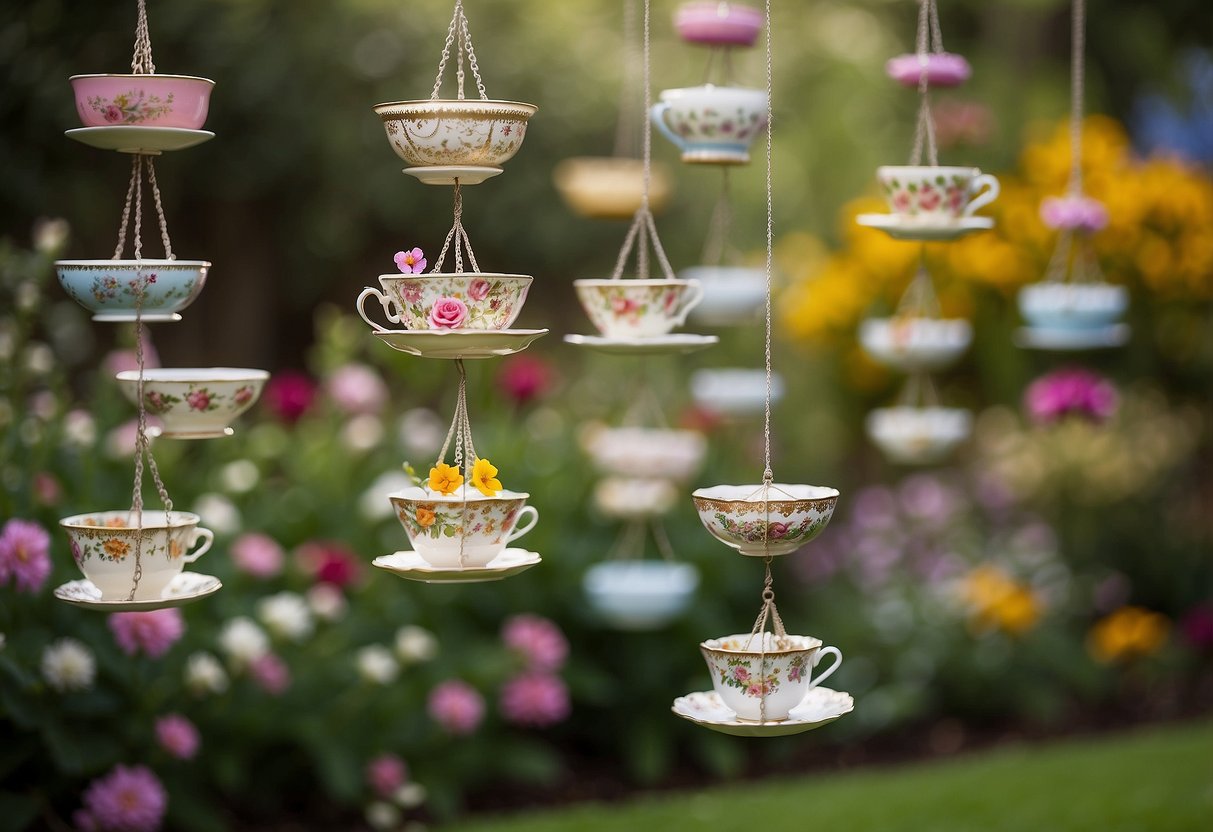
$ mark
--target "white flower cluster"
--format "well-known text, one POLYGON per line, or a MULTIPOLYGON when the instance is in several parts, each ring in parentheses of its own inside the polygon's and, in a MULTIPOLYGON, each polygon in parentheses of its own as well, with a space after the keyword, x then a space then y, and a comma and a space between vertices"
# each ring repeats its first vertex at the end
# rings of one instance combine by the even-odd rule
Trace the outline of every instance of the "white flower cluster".
POLYGON ((82 643, 72 638, 61 638, 44 649, 41 660, 41 673, 51 687, 58 692, 89 689, 93 684, 96 672, 96 662, 92 651, 82 643))

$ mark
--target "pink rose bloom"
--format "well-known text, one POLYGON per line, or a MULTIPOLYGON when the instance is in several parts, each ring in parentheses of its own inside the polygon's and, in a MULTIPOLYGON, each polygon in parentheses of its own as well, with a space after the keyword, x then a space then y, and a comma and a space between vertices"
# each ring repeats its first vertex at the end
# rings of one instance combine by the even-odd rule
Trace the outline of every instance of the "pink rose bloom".
POLYGON ((909 195, 906 191, 898 191, 893 198, 892 203, 895 210, 903 212, 907 210, 911 207, 911 199, 909 195))
POLYGON ((244 533, 231 543, 230 552, 233 561, 240 570, 255 577, 264 579, 274 577, 282 571, 284 560, 283 548, 272 538, 262 533, 244 533))
MULTIPOLYGON (((134 349, 125 349, 110 351, 104 358, 102 363, 108 374, 113 375, 125 371, 134 371, 138 369, 137 355, 134 349)), ((160 363, 158 354, 145 327, 143 338, 143 347, 145 368, 149 369, 160 368, 160 363)))
POLYGON ((155 733, 160 746, 173 757, 184 760, 192 759, 197 753, 200 743, 200 738, 198 730, 190 720, 179 714, 173 713, 160 718, 155 722, 155 733))
POLYGON ((404 761, 398 756, 394 754, 382 754, 368 762, 365 771, 366 782, 379 798, 388 799, 407 781, 407 767, 404 761))
POLYGON ((396 265, 402 273, 409 274, 421 274, 427 265, 423 251, 416 247, 409 251, 400 251, 395 254, 393 259, 396 265))
POLYGON ((361 573, 360 564, 357 556, 339 543, 332 541, 310 541, 300 546, 295 553, 296 560, 300 567, 316 581, 333 585, 339 588, 345 588, 357 581, 361 573))
POLYGON ((283 422, 294 424, 312 407, 316 394, 316 385, 308 376, 300 372, 290 370, 277 373, 268 381, 264 393, 264 400, 273 413, 283 422))
POLYGON ((490 289, 490 283, 486 279, 480 278, 476 278, 471 281, 468 290, 468 296, 473 300, 480 301, 486 298, 490 289))
POLYGON ((504 359, 497 378, 499 388, 518 405, 523 405, 548 393, 555 382, 555 374, 550 364, 542 359, 531 355, 521 354, 504 359))
POLYGON ((1098 200, 1082 195, 1066 195, 1068 196, 1046 198, 1042 201, 1040 213, 1045 224, 1051 228, 1061 230, 1075 230, 1087 233, 1094 233, 1104 228, 1108 222, 1107 208, 1098 200))
POLYGON ((790 529, 789 524, 781 522, 772 522, 768 524, 767 535, 767 540, 779 540, 787 536, 790 529))
POLYGON ((106 121, 110 123, 116 123, 123 120, 123 115, 121 110, 116 106, 112 104, 106 106, 103 113, 103 116, 106 121))
POLYGON ((365 364, 351 363, 342 366, 333 372, 324 383, 326 391, 337 407, 347 414, 378 413, 386 405, 388 398, 388 390, 378 373, 365 364))
POLYGON ((551 620, 535 615, 523 614, 514 616, 505 621, 502 630, 502 640, 506 647, 524 659, 528 670, 537 671, 554 671, 563 666, 568 654, 568 642, 559 627, 551 620))
POLYGON ((192 410, 205 411, 210 407, 210 394, 204 391, 191 391, 186 396, 186 400, 192 410))
POLYGON ((623 297, 616 297, 611 300, 612 310, 615 314, 621 315, 628 314, 636 310, 639 306, 638 302, 629 298, 623 297))
POLYGON ((435 687, 429 694, 427 708, 429 715, 452 735, 468 735, 475 731, 483 719, 485 708, 484 700, 478 691, 466 683, 458 680, 448 680, 435 687))
POLYGON ((966 59, 959 55, 951 53, 930 53, 923 56, 913 53, 897 56, 887 61, 886 72, 889 77, 907 87, 917 88, 925 70, 928 85, 934 87, 952 87, 960 85, 971 76, 971 68, 966 59))
POLYGON ((441 297, 434 302, 429 317, 429 323, 433 329, 454 329, 460 327, 467 315, 467 308, 463 301, 454 297, 441 297))
POLYGON ((936 209, 941 203, 942 199, 939 190, 929 185, 924 185, 919 194, 919 205, 925 210, 931 211, 936 209))
POLYGON ((519 725, 542 728, 559 723, 567 718, 571 710, 567 688, 564 682, 556 676, 544 673, 528 673, 512 679, 503 686, 500 698, 501 713, 506 720, 519 725))
POLYGON ((253 659, 249 666, 250 674, 254 682, 265 692, 274 696, 281 696, 291 685, 291 676, 289 668, 283 659, 273 653, 267 652, 253 659))
POLYGON ((238 389, 232 397, 237 405, 242 405, 247 404, 254 396, 253 388, 247 385, 238 389))
POLYGON ((181 611, 175 607, 153 611, 113 613, 109 617, 109 625, 120 648, 129 655, 136 655, 141 651, 151 658, 160 658, 182 637, 185 628, 181 611))
POLYGON ((1031 383, 1025 393, 1025 406, 1032 421, 1038 424, 1047 424, 1055 422, 1068 415, 1075 415, 1099 423, 1111 417, 1117 409, 1119 400, 1116 388, 1106 379, 1082 368, 1064 368, 1040 377, 1031 383))
POLYGON ((0 533, 0 586, 6 585, 11 576, 17 590, 31 594, 38 592, 43 586, 51 571, 49 552, 50 539, 48 534, 38 523, 14 518, 7 521, 0 533))
POLYGON ((146 767, 117 765, 109 774, 90 783, 83 795, 84 808, 73 817, 78 826, 110 832, 153 832, 161 827, 168 802, 167 792, 154 774, 146 767))

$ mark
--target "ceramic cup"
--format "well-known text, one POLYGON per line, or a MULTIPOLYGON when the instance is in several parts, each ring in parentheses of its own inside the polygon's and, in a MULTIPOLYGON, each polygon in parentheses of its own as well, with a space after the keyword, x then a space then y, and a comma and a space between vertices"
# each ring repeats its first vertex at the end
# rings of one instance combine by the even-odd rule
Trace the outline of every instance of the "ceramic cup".
POLYGON ((819 639, 807 636, 790 635, 779 637, 765 631, 760 635, 747 633, 727 636, 702 642, 700 648, 711 674, 714 688, 725 705, 743 721, 780 721, 787 718, 791 709, 800 704, 808 693, 835 672, 841 664, 842 654, 836 647, 824 646, 819 639), (812 678, 813 670, 825 655, 833 655, 835 660, 825 671, 812 678))
POLYGON ((702 299, 703 289, 699 282, 675 279, 583 279, 574 281, 575 292, 592 323, 604 336, 618 338, 640 338, 664 335, 684 323, 688 314, 702 299))
POLYGON ((929 464, 941 461, 971 434, 972 417, 969 411, 958 408, 897 406, 870 411, 866 420, 867 434, 890 461, 910 465, 929 464))
POLYGON ((968 347, 972 338, 972 327, 967 320, 903 316, 891 318, 871 318, 862 322, 859 334, 864 349, 873 359, 887 366, 903 370, 940 370, 954 363, 968 347))
MULTIPOLYGON (((762 413, 765 407, 767 385, 765 372, 761 369, 741 368, 710 368, 695 371, 691 378, 691 393, 696 405, 712 413, 733 417, 742 417, 762 413)), ((777 373, 773 373, 771 380, 771 398, 773 404, 781 400, 784 393, 783 378, 777 373)))
POLYGON ((680 429, 633 427, 603 427, 587 432, 583 441, 584 447, 596 466, 602 473, 624 477, 686 480, 699 470, 707 450, 707 444, 703 434, 697 431, 680 429))
POLYGON ((765 303, 766 291, 766 277, 763 269, 739 266, 696 266, 681 270, 679 277, 683 279, 696 280, 703 286, 704 294, 702 302, 696 307, 692 315, 694 319, 710 325, 728 325, 752 322, 757 319, 765 303))
MULTIPOLYGON (((163 426, 158 435, 165 438, 212 438, 231 434, 229 423, 254 405, 270 375, 264 370, 215 367, 202 368, 148 369, 144 371, 144 400, 147 412, 160 418, 163 426)), ((120 387, 131 403, 137 403, 138 371, 122 371, 116 375, 120 387)))
POLYGON ((199 515, 178 511, 168 512, 167 521, 165 511, 145 509, 142 514, 142 530, 135 528, 136 515, 128 510, 94 512, 68 517, 60 521, 68 536, 72 557, 83 573, 100 591, 103 600, 119 600, 127 598, 134 582, 136 541, 142 537, 140 560, 142 572, 134 600, 157 600, 172 579, 182 572, 184 565, 195 561, 210 549, 214 536, 211 530, 199 527, 199 515), (200 538, 203 542, 200 547, 190 552, 200 538))
POLYGON ((683 612, 689 604, 699 583, 699 574, 694 565, 660 560, 629 560, 598 563, 588 569, 583 579, 583 589, 591 606, 601 618, 617 628, 629 630, 645 630, 662 626, 683 612))
POLYGON ((640 520, 662 516, 672 510, 680 497, 679 490, 675 482, 667 479, 608 476, 599 480, 594 487, 592 501, 596 509, 607 518, 622 520, 640 520))
POLYGON ((389 498, 415 550, 421 558, 433 566, 450 568, 486 566, 506 548, 507 544, 521 537, 533 528, 538 520, 538 510, 525 504, 529 494, 502 490, 496 497, 486 497, 464 486, 451 495, 434 494, 420 487, 411 487, 389 498))
POLYGON ((528 120, 538 109, 535 105, 510 101, 470 99, 464 100, 445 100, 441 99, 384 103, 373 108, 384 124, 388 139, 398 156, 411 166, 462 166, 495 167, 514 157, 524 139, 528 120))
POLYGON ((124 322, 135 320, 137 295, 141 284, 143 293, 142 319, 149 322, 180 320, 178 312, 187 307, 201 292, 211 264, 205 261, 153 259, 139 260, 59 260, 55 265, 60 282, 67 293, 82 306, 92 312, 94 321, 124 322))
POLYGON ((72 76, 69 80, 73 89, 77 111, 85 127, 126 126, 148 126, 168 128, 200 129, 205 123, 214 82, 208 79, 190 76, 151 74, 90 74, 72 76))
MULTIPOLYGON (((644 188, 644 166, 641 160, 622 157, 580 157, 563 160, 553 169, 553 180, 560 195, 569 207, 579 215, 596 219, 630 219, 642 205, 644 188)), ((649 209, 656 213, 663 209, 672 191, 670 176, 663 165, 654 165, 650 171, 649 192, 649 209)))
POLYGON ((905 220, 933 223, 948 223, 973 215, 976 210, 993 202, 1001 191, 996 177, 969 167, 907 166, 885 166, 878 168, 877 177, 891 211, 905 220))
POLYGON ((357 301, 357 309, 362 318, 377 331, 390 331, 369 318, 364 308, 364 301, 373 297, 378 301, 388 321, 400 324, 410 330, 456 329, 485 330, 508 329, 523 308, 533 277, 522 275, 468 272, 459 274, 379 275, 382 291, 373 287, 364 288, 357 301))
POLYGON ((695 87, 665 90, 661 94, 661 101, 652 107, 650 116, 654 126, 682 151, 682 161, 688 163, 717 164, 745 164, 749 162, 749 145, 766 128, 767 112, 767 96, 764 90, 736 87, 723 87, 707 84, 695 87))
POLYGON ((1114 324, 1124 315, 1128 305, 1128 292, 1124 286, 1105 283, 1076 283, 1044 282, 1026 286, 1019 291, 1018 299, 1021 315, 1034 327, 1067 331, 1093 329, 1114 324))
POLYGON ((712 46, 729 46, 752 47, 762 27, 764 18, 762 10, 737 3, 714 0, 697 0, 680 5, 675 14, 674 23, 679 36, 686 42, 712 46))
POLYGON ((694 505, 705 528, 720 541, 748 556, 784 555, 796 550, 816 537, 830 521, 840 493, 834 488, 797 484, 774 483, 765 492, 761 485, 722 485, 698 489, 692 495, 694 505))

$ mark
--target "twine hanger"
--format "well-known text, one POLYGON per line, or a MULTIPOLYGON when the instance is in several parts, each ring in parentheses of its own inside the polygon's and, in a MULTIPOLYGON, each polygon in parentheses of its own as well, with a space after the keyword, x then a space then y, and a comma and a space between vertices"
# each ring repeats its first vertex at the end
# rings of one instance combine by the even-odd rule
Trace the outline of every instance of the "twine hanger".
POLYGON ((740 262, 741 254, 731 242, 731 235, 733 224, 733 210, 731 192, 730 167, 722 166, 721 190, 709 222, 708 233, 701 256, 701 262, 706 265, 722 266, 727 262, 740 262))
MULTIPOLYGON (((454 446, 454 467, 463 473, 461 512, 461 526, 466 531, 468 512, 468 490, 471 486, 474 464, 479 457, 474 447, 467 403, 467 375, 465 366, 462 358, 456 358, 455 363, 459 376, 459 380, 455 413, 448 433, 439 453, 435 466, 444 462, 453 442, 454 446)), ((466 534, 459 534, 459 567, 463 569, 465 556, 464 549, 466 534)))
POLYGON ((145 0, 137 0, 137 21, 133 54, 131 66, 133 74, 155 74, 156 71, 152 56, 152 51, 145 0))
POLYGON ((914 142, 909 163, 913 167, 921 164, 924 142, 927 152, 928 164, 933 167, 938 166, 938 157, 934 117, 931 110, 927 67, 930 55, 944 53, 936 0, 919 0, 919 11, 916 44, 916 53, 921 68, 918 87, 920 101, 917 119, 914 142))
POLYGON ((660 518, 633 518, 625 524, 607 556, 607 560, 642 560, 644 555, 646 532, 651 530, 658 552, 666 562, 676 562, 676 557, 669 537, 660 518))
POLYGON ((488 98, 478 65, 462 0, 456 0, 453 14, 444 45, 436 78, 431 95, 431 100, 438 100, 447 64, 451 54, 452 47, 455 46, 457 59, 457 100, 465 100, 465 74, 464 65, 465 53, 475 81, 480 100, 484 101, 488 98))
POLYGON ((171 260, 177 259, 173 253, 160 191, 156 180, 153 157, 140 153, 132 156, 131 175, 125 199, 116 247, 112 259, 117 260, 121 259, 125 247, 128 228, 133 214, 134 221, 133 238, 133 255, 136 260, 142 260, 141 234, 142 220, 143 171, 146 165, 148 183, 151 189, 161 237, 166 259, 171 260))
POLYGON ((456 178, 453 192, 453 225, 446 237, 442 248, 431 273, 439 273, 445 261, 452 242, 454 242, 455 274, 463 274, 463 255, 465 251, 474 273, 479 273, 480 269, 466 231, 462 223, 463 203, 460 183, 456 178))
POLYGON ((638 155, 636 115, 633 104, 640 97, 638 87, 641 83, 635 68, 639 63, 641 48, 637 45, 640 39, 636 18, 635 0, 623 0, 623 75, 619 103, 619 116, 617 124, 613 156, 620 158, 634 158, 638 155))
POLYGON ((894 318, 941 318, 941 307, 929 272, 926 265, 925 245, 920 256, 920 261, 914 276, 899 301, 894 314, 894 318))
POLYGON ((765 573, 762 597, 763 604, 751 630, 746 646, 750 650, 755 638, 759 641, 760 664, 759 671, 760 694, 759 699, 759 711, 760 723, 766 723, 765 703, 767 692, 768 665, 766 629, 768 625, 772 625, 773 645, 778 651, 787 644, 787 632, 776 605, 771 568, 772 557, 768 554, 765 559, 765 573))

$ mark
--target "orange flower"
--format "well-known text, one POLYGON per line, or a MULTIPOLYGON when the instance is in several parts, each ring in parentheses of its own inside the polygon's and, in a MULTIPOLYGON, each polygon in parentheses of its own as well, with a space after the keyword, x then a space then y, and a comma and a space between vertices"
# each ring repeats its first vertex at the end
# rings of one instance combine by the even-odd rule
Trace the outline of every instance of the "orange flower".
POLYGON ((1103 663, 1125 662, 1157 653, 1166 642, 1170 627, 1168 620, 1163 615, 1135 606, 1126 606, 1113 612, 1096 623, 1089 632, 1087 643, 1088 649, 1095 659, 1103 663))
POLYGON ((105 526, 108 528, 126 528, 126 522, 120 517, 110 517, 105 522, 105 526))
POLYGON ((418 506, 416 513, 416 520, 422 528, 428 528, 434 524, 436 520, 436 514, 432 507, 418 506))
POLYGON ((112 558, 116 560, 122 559, 128 554, 130 547, 125 541, 117 538, 111 538, 103 543, 103 550, 112 558))
POLYGON ((1041 602, 1029 586, 1017 582, 1001 569, 993 566, 981 566, 969 573, 962 584, 961 593, 970 610, 970 627, 979 632, 996 629, 1013 636, 1020 636, 1028 632, 1038 623, 1043 611, 1041 602))
POLYGON ((485 496, 494 496, 503 489, 501 481, 497 479, 498 469, 486 459, 477 458, 474 463, 472 475, 473 485, 485 496))
POLYGON ((169 540, 168 547, 168 554, 171 559, 180 558, 184 551, 184 548, 178 539, 173 538, 169 540))
POLYGON ((463 483, 463 478, 458 469, 443 462, 440 462, 430 470, 428 484, 430 489, 444 495, 453 494, 463 483))

